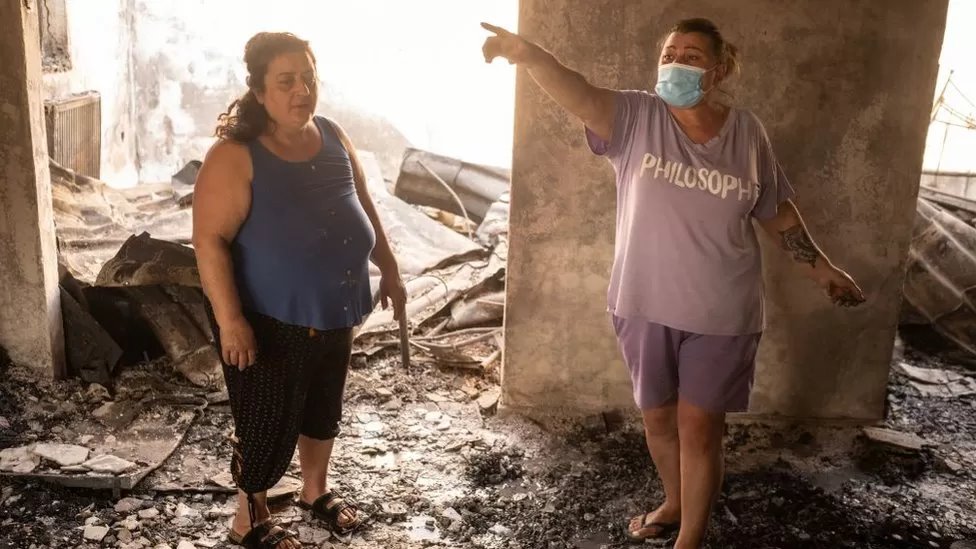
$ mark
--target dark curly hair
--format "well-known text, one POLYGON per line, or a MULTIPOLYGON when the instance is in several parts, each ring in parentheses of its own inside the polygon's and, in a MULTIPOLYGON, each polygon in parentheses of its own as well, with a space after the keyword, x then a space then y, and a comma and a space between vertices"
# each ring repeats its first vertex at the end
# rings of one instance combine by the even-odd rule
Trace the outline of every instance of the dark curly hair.
POLYGON ((247 83, 248 91, 242 96, 230 104, 226 112, 219 115, 215 134, 218 138, 246 142, 258 137, 273 123, 265 108, 257 99, 255 91, 263 91, 265 78, 269 65, 273 59, 282 54, 298 52, 306 53, 311 59, 314 67, 316 60, 308 42, 288 32, 260 32, 249 39, 245 46, 244 60, 248 71, 247 83))

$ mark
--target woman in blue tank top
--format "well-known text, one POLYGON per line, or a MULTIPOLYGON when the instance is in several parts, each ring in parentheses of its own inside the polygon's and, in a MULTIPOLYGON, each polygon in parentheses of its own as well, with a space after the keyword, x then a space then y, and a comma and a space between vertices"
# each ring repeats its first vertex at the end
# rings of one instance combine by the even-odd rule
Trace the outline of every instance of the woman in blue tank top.
POLYGON ((391 302, 397 319, 404 313, 405 292, 396 261, 366 188, 365 174, 344 131, 333 122, 314 114, 317 98, 316 62, 307 42, 287 33, 258 33, 245 46, 248 91, 219 118, 216 143, 207 154, 196 184, 193 212, 193 241, 217 347, 222 360, 235 424, 231 470, 239 490, 238 510, 228 537, 236 544, 259 548, 300 548, 296 535, 271 521, 265 494, 285 473, 297 444, 304 484, 298 503, 339 533, 346 533, 362 524, 358 509, 327 487, 328 466, 341 417, 343 392, 352 345, 352 330, 372 309, 368 267, 371 259, 382 273, 380 295, 384 308, 391 302))

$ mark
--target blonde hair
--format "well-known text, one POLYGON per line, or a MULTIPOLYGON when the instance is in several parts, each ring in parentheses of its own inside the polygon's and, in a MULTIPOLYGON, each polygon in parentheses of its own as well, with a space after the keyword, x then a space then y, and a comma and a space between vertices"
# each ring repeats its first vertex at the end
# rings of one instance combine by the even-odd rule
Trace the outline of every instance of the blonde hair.
POLYGON ((712 45, 712 53, 720 62, 726 66, 726 77, 739 73, 742 68, 738 56, 739 52, 736 46, 724 38, 716 25, 710 20, 703 18, 692 18, 682 20, 676 23, 661 40, 659 44, 659 49, 670 34, 675 33, 685 34, 694 32, 702 34, 708 37, 712 45))

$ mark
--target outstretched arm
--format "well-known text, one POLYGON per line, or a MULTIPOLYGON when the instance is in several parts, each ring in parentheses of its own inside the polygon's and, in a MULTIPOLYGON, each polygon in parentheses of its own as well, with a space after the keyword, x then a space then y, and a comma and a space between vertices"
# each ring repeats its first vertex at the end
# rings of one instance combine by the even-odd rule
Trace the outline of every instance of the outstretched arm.
POLYGON ((766 232, 779 242, 784 251, 790 255, 795 262, 802 264, 805 274, 817 283, 835 304, 847 307, 860 305, 865 299, 862 291, 847 273, 833 265, 824 253, 816 244, 811 237, 796 206, 791 199, 779 205, 776 216, 759 222, 766 232))
POLYGON ((483 52, 486 62, 490 63, 496 57, 503 57, 513 64, 519 64, 526 68, 538 85, 555 101, 568 112, 578 118, 597 135, 606 141, 610 141, 613 129, 616 106, 614 91, 592 85, 579 73, 565 66, 552 54, 540 46, 502 28, 482 22, 482 27, 496 34, 485 40, 483 52))

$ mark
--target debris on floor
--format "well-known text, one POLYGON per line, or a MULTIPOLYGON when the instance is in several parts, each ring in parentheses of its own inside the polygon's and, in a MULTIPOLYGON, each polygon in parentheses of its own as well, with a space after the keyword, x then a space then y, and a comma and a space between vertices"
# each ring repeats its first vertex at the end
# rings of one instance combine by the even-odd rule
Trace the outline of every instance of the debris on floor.
POLYGON ((953 397, 967 396, 976 394, 976 374, 963 374, 947 370, 927 368, 919 368, 900 361, 895 367, 896 371, 909 378, 909 384, 924 396, 953 397))
MULTIPOLYGON (((507 173, 413 150, 405 156, 399 180, 389 191, 369 153, 364 153, 370 187, 401 262, 410 298, 407 310, 411 367, 400 363, 398 327, 390 312, 377 308, 358 331, 345 399, 344 416, 330 471, 330 482, 369 516, 365 529, 341 539, 293 502, 302 486, 298 456, 271 495, 275 514, 309 546, 334 549, 371 548, 599 549, 625 547, 624 529, 630 517, 654 508, 662 497, 636 418, 595 416, 556 430, 498 412, 509 202, 507 173), (431 206, 450 213, 429 215, 431 206)), ((166 186, 122 192, 52 165, 63 266, 62 291, 73 299, 72 326, 81 326, 74 378, 55 382, 36 379, 0 356, 0 547, 223 548, 236 503, 229 467, 233 426, 227 396, 212 348, 188 232, 188 209, 199 164, 190 163, 166 186)), ((916 244, 912 306, 928 312, 900 330, 906 343, 892 361, 887 420, 871 427, 780 426, 732 422, 727 433, 728 472, 708 536, 709 547, 726 549, 807 548, 965 548, 976 539, 976 378, 957 353, 946 351, 945 337, 963 348, 969 325, 960 302, 936 299, 943 290, 931 285, 933 258, 925 249, 947 253, 944 244, 916 244)), ((950 223, 923 205, 916 237, 929 230, 923 223, 950 223)))
MULTIPOLYGON (((301 474, 295 457, 272 506, 309 547, 415 549, 422 547, 534 549, 624 547, 623 529, 629 518, 658 504, 662 495, 633 416, 611 432, 602 416, 562 431, 548 431, 520 417, 493 416, 498 397, 498 363, 479 369, 402 367, 393 348, 354 360, 348 384, 344 417, 330 476, 334 487, 360 504, 371 519, 364 530, 340 540, 293 503, 301 474)), ((941 547, 976 539, 976 395, 944 397, 921 394, 898 368, 892 368, 888 419, 876 428, 804 426, 782 427, 734 423, 728 428, 728 477, 709 532, 709 547, 726 549, 851 547, 861 549, 941 547)), ((0 524, 13 547, 178 547, 228 547, 223 538, 235 505, 229 473, 231 418, 225 396, 204 393, 174 372, 162 376, 160 364, 122 370, 113 392, 73 380, 47 384, 28 383, 9 365, 0 382, 0 411, 4 450, 36 444, 31 454, 20 457, 49 470, 79 460, 81 451, 69 447, 36 449, 41 433, 78 423, 90 408, 138 400, 142 407, 121 409, 116 434, 146 421, 170 423, 170 413, 193 410, 194 416, 175 451, 133 488, 113 497, 110 490, 66 489, 35 478, 6 478, 0 498, 0 524), (58 408, 67 393, 73 406, 58 408)), ((965 375, 965 368, 907 346, 899 361, 916 368, 965 375)), ((63 428, 55 443, 83 446, 92 454, 102 448, 63 428)))
MULTIPOLYGON (((52 164, 58 191, 56 223, 62 246, 62 286, 78 303, 70 303, 65 320, 69 336, 72 372, 91 382, 108 383, 118 364, 127 365, 167 357, 167 364, 198 386, 218 390, 222 383, 219 360, 214 351, 193 250, 185 245, 190 231, 188 210, 199 164, 190 162, 174 176, 169 190, 142 193, 117 191, 100 182, 52 164), (146 231, 135 235, 127 232, 146 220, 147 212, 167 215, 167 236, 160 239, 146 231), (111 245, 120 246, 111 257, 105 254, 111 245)), ((500 353, 490 337, 486 346, 458 351, 473 341, 449 341, 449 331, 502 325, 504 274, 507 252, 507 174, 499 171, 413 150, 404 159, 404 171, 420 159, 441 169, 453 169, 451 181, 477 190, 477 200, 487 201, 477 218, 487 224, 467 236, 439 223, 388 191, 374 156, 366 150, 359 155, 379 214, 398 258, 410 297, 408 331, 417 335, 410 348, 428 354, 431 360, 459 367, 471 367, 497 360, 500 353)), ((376 310, 358 330, 357 353, 371 354, 400 343, 389 335, 399 330, 391 311, 376 310)), ((371 266, 371 284, 375 293, 379 285, 379 271, 371 266)))

